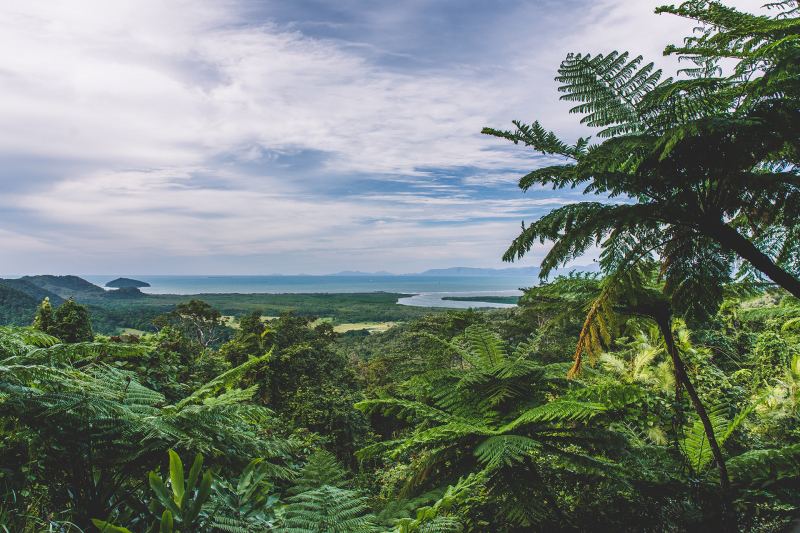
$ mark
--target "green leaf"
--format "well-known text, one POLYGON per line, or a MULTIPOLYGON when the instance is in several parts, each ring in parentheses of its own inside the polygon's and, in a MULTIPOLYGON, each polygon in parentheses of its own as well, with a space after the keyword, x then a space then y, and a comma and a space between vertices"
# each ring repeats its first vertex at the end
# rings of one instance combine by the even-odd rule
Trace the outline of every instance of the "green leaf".
POLYGON ((198 480, 203 463, 203 457, 201 454, 197 454, 192 465, 190 469, 189 476, 186 485, 190 491, 194 490, 198 480))
POLYGON ((184 471, 182 462, 178 454, 173 449, 168 450, 169 456, 170 478, 175 501, 179 507, 182 507, 185 490, 184 483, 184 471))
POLYGON ((203 477, 197 494, 189 510, 184 515, 184 520, 186 523, 190 523, 196 519, 203 505, 208 499, 210 495, 212 482, 213 482, 213 474, 208 470, 203 477))
POLYGON ((159 502, 167 509, 176 515, 180 515, 180 509, 172 499, 164 483, 158 475, 154 472, 150 472, 148 476, 149 480, 149 484, 159 502))
POLYGON ((101 533, 132 533, 129 529, 111 524, 102 520, 96 519, 92 519, 92 523, 96 526, 101 533))
POLYGON ((159 533, 172 533, 174 525, 173 520, 173 516, 168 510, 164 510, 161 517, 159 533))

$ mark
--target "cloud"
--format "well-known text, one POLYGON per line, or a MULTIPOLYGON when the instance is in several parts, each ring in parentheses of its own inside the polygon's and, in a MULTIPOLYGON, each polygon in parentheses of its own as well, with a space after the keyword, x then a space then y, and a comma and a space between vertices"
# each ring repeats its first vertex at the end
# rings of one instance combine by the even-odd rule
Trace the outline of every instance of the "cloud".
MULTIPOLYGON (((441 247, 444 253, 451 253, 470 234, 468 241, 476 245, 475 236, 495 232, 502 223, 505 227, 504 235, 515 232, 518 219, 563 203, 560 198, 550 198, 476 201, 472 198, 434 197, 414 193, 362 194, 337 198, 307 197, 299 194, 289 195, 278 191, 193 187, 191 173, 137 170, 110 174, 100 173, 58 183, 48 191, 6 196, 3 203, 27 206, 40 219, 55 227, 68 229, 60 245, 81 252, 123 250, 132 256, 155 254, 190 256, 216 255, 245 256, 250 254, 316 252, 332 255, 381 250, 382 257, 423 252, 429 246, 441 247)), ((500 247, 507 239, 494 239, 500 247)))
POLYGON ((14 253, 0 269, 106 271, 208 269, 219 272, 316 271, 405 265, 409 269, 460 264, 494 265, 522 219, 530 220, 575 199, 575 194, 534 189, 523 196, 514 186, 520 175, 551 160, 479 133, 482 126, 506 127, 512 118, 538 119, 569 138, 585 132, 558 97, 552 75, 566 51, 629 48, 652 54, 684 34, 688 23, 650 14, 655 3, 605 0, 598 3, 506 0, 495 3, 464 1, 377 3, 368 9, 354 0, 333 4, 311 0, 287 3, 244 0, 180 0, 56 1, 34 0, 0 5, 0 162, 3 188, 0 242, 14 253))
POLYGON ((258 155, 258 149, 280 153, 310 149, 330 154, 325 170, 337 174, 352 172, 415 174, 418 166, 489 165, 519 161, 514 153, 488 147, 477 132, 490 119, 485 105, 492 83, 474 77, 465 84, 463 72, 428 72, 423 76, 382 69, 339 43, 309 38, 266 22, 255 25, 237 19, 235 3, 227 11, 205 5, 145 1, 132 4, 82 1, 68 4, 32 3, 5 5, 2 19, 8 21, 0 39, 0 61, 6 94, 0 106, 4 134, 0 136, 0 152, 93 161, 116 166, 197 165, 221 154, 258 155))

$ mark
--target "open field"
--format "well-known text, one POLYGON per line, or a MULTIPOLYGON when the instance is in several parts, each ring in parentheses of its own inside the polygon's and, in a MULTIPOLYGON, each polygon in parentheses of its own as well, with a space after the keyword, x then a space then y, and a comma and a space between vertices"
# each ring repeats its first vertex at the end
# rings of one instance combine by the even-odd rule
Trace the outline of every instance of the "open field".
POLYGON ((365 330, 371 333, 384 332, 396 325, 396 322, 358 322, 354 323, 348 323, 338 324, 334 326, 334 331, 338 333, 345 333, 353 331, 360 331, 365 330))

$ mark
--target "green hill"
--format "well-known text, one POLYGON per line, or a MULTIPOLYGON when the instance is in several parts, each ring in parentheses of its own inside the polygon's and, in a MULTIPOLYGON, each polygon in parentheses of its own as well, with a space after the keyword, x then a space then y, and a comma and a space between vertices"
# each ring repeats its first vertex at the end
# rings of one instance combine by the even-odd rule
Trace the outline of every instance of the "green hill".
POLYGON ((74 275, 57 276, 53 275, 37 275, 35 276, 24 276, 21 279, 50 292, 54 293, 64 299, 72 298, 81 299, 102 297, 106 291, 102 288, 74 275))
POLYGON ((0 279, 0 284, 20 292, 40 302, 45 298, 49 298, 52 305, 57 306, 64 302, 66 300, 55 293, 41 287, 24 279, 0 279))
POLYGON ((111 288, 139 288, 148 287, 152 286, 149 283, 134 279, 121 277, 106 283, 105 286, 111 288))
POLYGON ((0 283, 0 324, 28 325, 32 322, 35 312, 40 300, 33 297, 4 283, 6 280, 0 283))

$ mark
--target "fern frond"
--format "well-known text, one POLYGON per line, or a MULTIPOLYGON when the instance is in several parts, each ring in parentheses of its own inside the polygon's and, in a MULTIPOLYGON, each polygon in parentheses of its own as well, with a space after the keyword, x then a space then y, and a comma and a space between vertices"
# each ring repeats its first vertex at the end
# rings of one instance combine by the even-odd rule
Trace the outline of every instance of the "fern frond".
POLYGON ((379 412, 385 415, 408 421, 434 421, 444 423, 451 420, 451 416, 445 412, 421 402, 417 402, 398 398, 383 398, 379 399, 364 400, 355 404, 355 408, 367 413, 379 412))
POLYGON ((290 492, 295 494, 318 489, 325 485, 339 488, 343 488, 347 482, 347 476, 346 472, 334 455, 325 450, 318 450, 311 455, 295 480, 290 492))
POLYGON ((465 339, 469 347, 471 353, 477 356, 483 362, 482 367, 494 366, 506 360, 508 356, 503 341, 495 334, 482 325, 474 325, 467 328, 464 333, 465 339))
POLYGON ((580 138, 575 145, 568 145, 557 137, 554 132, 547 130, 537 121, 530 125, 525 124, 520 121, 512 121, 516 129, 515 131, 503 131, 490 128, 483 128, 482 133, 510 140, 516 144, 522 143, 545 155, 554 154, 574 159, 585 153, 589 142, 589 138, 580 138))
POLYGON ((353 491, 328 486, 324 486, 316 490, 304 492, 290 498, 284 512, 284 530, 288 533, 371 533, 379 531, 373 514, 369 514, 369 508, 364 497, 353 491))
MULTIPOLYGON (((702 422, 696 418, 691 425, 684 430, 684 438, 679 441, 679 446, 682 452, 687 459, 694 472, 701 472, 711 462, 713 455, 702 422)), ((725 416, 728 407, 721 405, 717 405, 708 410, 708 417, 711 423, 714 435, 720 447, 722 446, 753 409, 754 405, 740 412, 730 423, 725 416)))
POLYGON ((176 404, 179 409, 187 405, 205 400, 208 396, 216 394, 225 389, 229 389, 239 382, 246 373, 257 367, 270 359, 272 355, 272 350, 262 356, 258 357, 253 357, 244 363, 225 372, 199 388, 190 395, 176 404))
POLYGON ((571 400, 557 399, 543 405, 526 410, 511 422, 501 427, 499 431, 505 433, 512 431, 522 426, 552 422, 585 422, 598 415, 607 411, 607 407, 601 404, 571 400))
POLYGON ((474 453, 478 460, 485 465, 487 469, 492 470, 501 466, 510 466, 521 462, 530 457, 531 452, 541 449, 541 444, 535 440, 525 436, 519 435, 499 435, 490 437, 476 447, 474 453))
POLYGON ((763 488, 787 478, 800 478, 800 443, 776 449, 751 450, 729 459, 727 465, 731 474, 732 482, 741 487, 763 488))
POLYGON ((579 113, 585 115, 581 122, 593 127, 605 127, 598 135, 604 137, 641 131, 645 127, 637 111, 637 106, 649 92, 660 86, 671 82, 671 78, 661 81, 662 72, 654 69, 653 63, 641 66, 643 58, 639 56, 630 60, 628 52, 620 53, 615 51, 607 55, 599 54, 593 57, 589 55, 569 54, 559 67, 559 76, 555 79, 562 84, 558 91, 565 93, 560 99, 582 103, 570 109, 572 113, 579 113))

